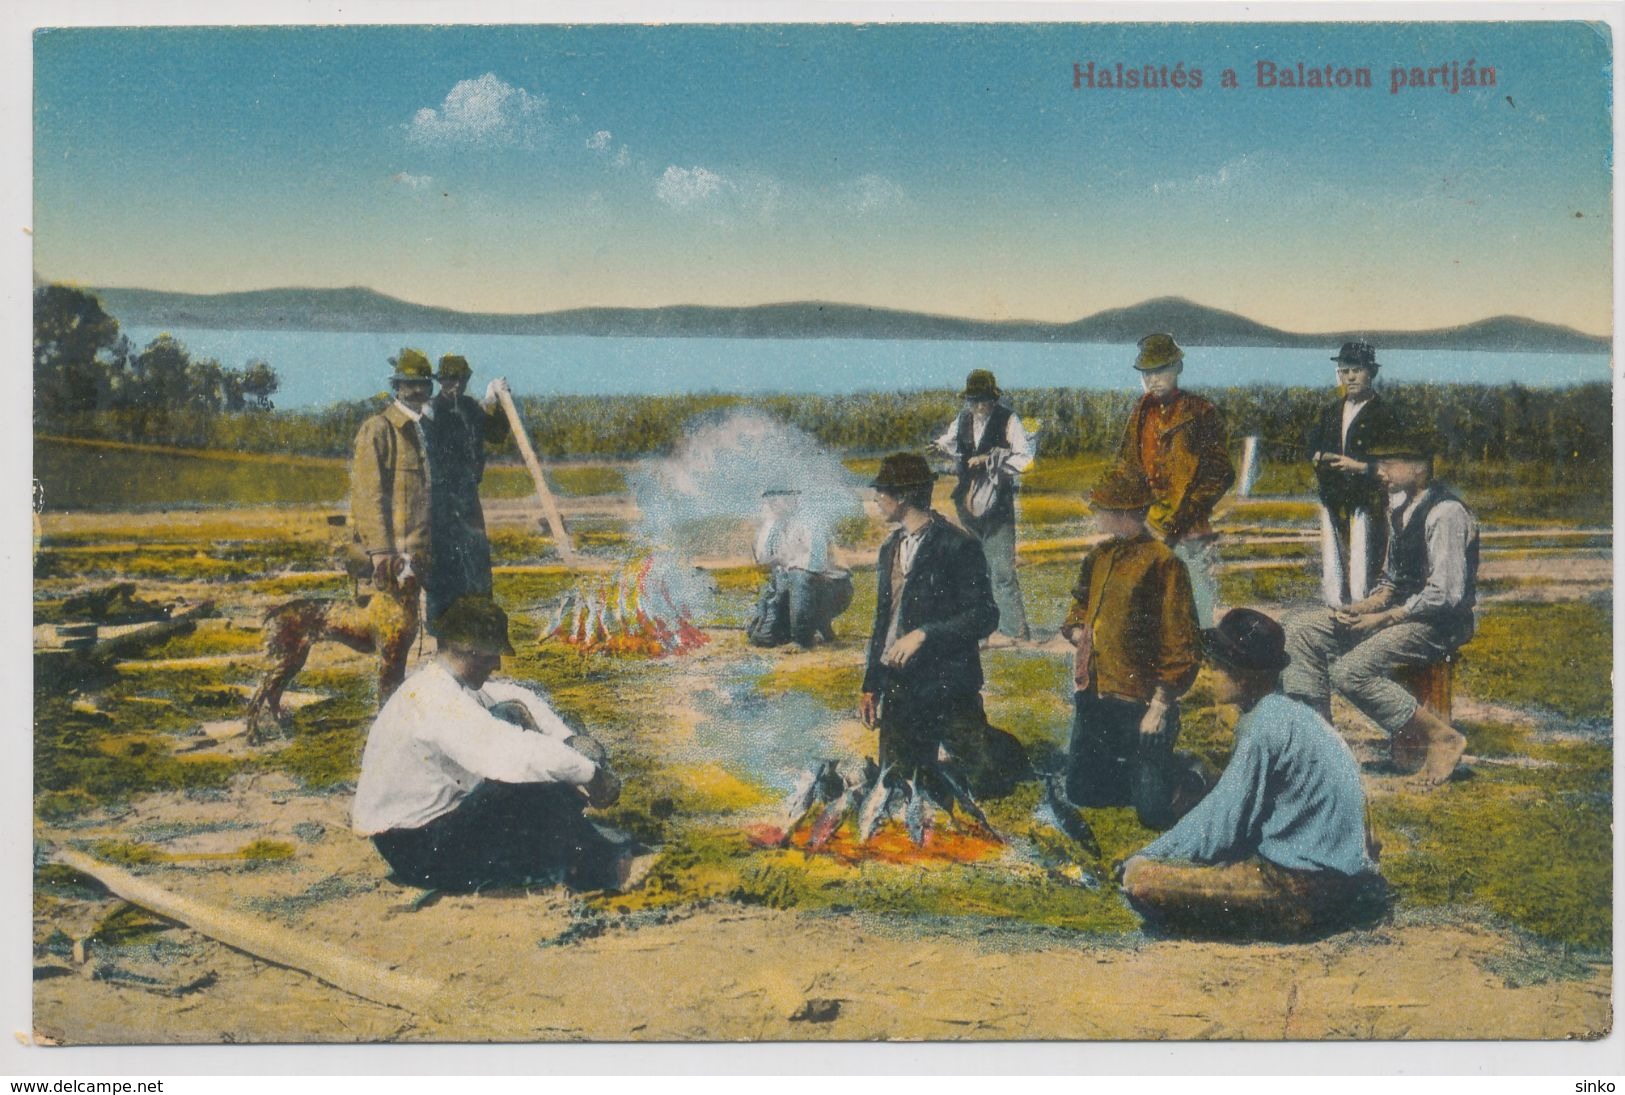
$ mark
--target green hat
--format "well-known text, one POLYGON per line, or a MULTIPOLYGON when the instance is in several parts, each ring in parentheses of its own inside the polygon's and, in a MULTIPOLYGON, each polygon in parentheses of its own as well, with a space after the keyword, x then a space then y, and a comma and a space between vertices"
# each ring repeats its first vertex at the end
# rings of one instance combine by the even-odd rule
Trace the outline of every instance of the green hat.
POLYGON ((390 360, 396 371, 390 378, 392 384, 407 381, 432 381, 432 369, 429 359, 422 351, 410 347, 402 349, 396 357, 390 360))
POLYGON ((1139 353, 1133 367, 1141 371, 1154 371, 1182 362, 1184 356, 1183 351, 1175 341, 1172 335, 1165 333, 1151 333, 1138 341, 1139 353))
POLYGON ((509 640, 507 615, 488 595, 469 594, 459 598, 439 616, 436 625, 440 646, 454 650, 491 655, 498 654, 511 655, 515 653, 509 640))
POLYGON ((870 485, 877 490, 895 493, 934 483, 936 476, 923 456, 915 453, 899 452, 887 456, 883 459, 877 475, 870 485))
POLYGON ((1389 459, 1430 460, 1439 450, 1441 446, 1437 436, 1426 430, 1406 431, 1401 430, 1380 438, 1366 449, 1368 457, 1374 460, 1389 459))
POLYGON ((1097 510, 1132 510, 1147 509, 1153 504, 1154 498, 1143 475, 1131 468, 1118 466, 1104 476, 1092 490, 1089 496, 1090 507, 1097 510))
POLYGON ((993 372, 977 368, 968 374, 964 390, 961 394, 964 399, 993 401, 999 398, 1002 393, 998 387, 993 372))
POLYGON ((450 380, 466 380, 472 376, 472 370, 466 359, 462 355, 446 354, 439 359, 439 370, 436 374, 436 379, 443 381, 450 380))

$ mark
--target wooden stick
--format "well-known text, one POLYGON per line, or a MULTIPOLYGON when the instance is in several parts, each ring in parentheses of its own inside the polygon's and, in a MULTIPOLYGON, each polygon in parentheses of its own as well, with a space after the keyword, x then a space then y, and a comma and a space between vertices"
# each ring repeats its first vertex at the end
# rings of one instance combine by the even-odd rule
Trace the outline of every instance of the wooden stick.
POLYGON ((438 1016, 442 986, 432 978, 399 972, 335 952, 331 945, 300 936, 279 926, 169 892, 155 884, 72 849, 59 848, 55 860, 96 880, 117 896, 165 918, 179 922, 219 942, 257 958, 302 972, 338 989, 370 1001, 433 1017, 438 1016))
POLYGON ((566 564, 574 566, 578 558, 556 502, 545 478, 542 466, 534 450, 510 392, 504 383, 497 387, 496 394, 509 420, 517 445, 534 481, 548 525, 561 556, 566 564))

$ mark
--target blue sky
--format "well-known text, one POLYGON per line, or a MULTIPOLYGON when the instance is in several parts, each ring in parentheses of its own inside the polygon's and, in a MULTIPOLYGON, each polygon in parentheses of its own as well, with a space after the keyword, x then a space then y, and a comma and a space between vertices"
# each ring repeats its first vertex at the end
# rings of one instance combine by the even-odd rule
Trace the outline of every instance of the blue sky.
POLYGON ((368 285, 404 299, 471 310, 530 311, 579 306, 829 299, 991 318, 1067 319, 1172 293, 1293 329, 1427 327, 1511 312, 1607 333, 1612 292, 1610 45, 1604 30, 1581 24, 1492 24, 1089 24, 857 26, 75 29, 36 36, 36 270, 53 280, 209 292, 291 285, 368 285), (1369 66, 1375 87, 1354 92, 1254 88, 1256 60, 1369 66), (1073 89, 1072 64, 1200 67, 1201 90, 1073 89), (1496 88, 1389 92, 1389 69, 1472 61, 1497 68, 1496 88), (1220 88, 1223 68, 1236 68, 1242 87, 1220 88))

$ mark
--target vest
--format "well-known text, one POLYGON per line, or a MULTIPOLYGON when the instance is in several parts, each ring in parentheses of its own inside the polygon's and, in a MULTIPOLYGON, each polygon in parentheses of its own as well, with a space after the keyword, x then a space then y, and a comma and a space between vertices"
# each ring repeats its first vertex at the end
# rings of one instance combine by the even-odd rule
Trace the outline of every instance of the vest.
MULTIPOLYGON (((1406 600, 1425 588, 1428 571, 1426 535, 1426 520, 1432 509, 1443 502, 1460 502, 1459 498, 1442 485, 1434 485, 1423 501, 1390 514, 1388 575, 1399 600, 1406 600), (1402 528, 1399 523, 1400 515, 1409 513, 1402 528)), ((1479 546, 1476 539, 1468 544, 1463 601, 1452 614, 1459 620, 1462 616, 1470 625, 1476 597, 1476 576, 1479 560, 1479 546)))
MULTIPOLYGON (((957 441, 957 483, 951 498, 962 506, 971 489, 972 475, 967 463, 970 458, 983 455, 995 448, 1009 448, 1008 426, 1013 413, 1011 409, 1000 404, 994 404, 979 444, 974 441, 974 421, 972 411, 962 410, 958 418, 957 441)), ((985 527, 1014 520, 1013 490, 1003 487, 989 511, 981 517, 979 523, 985 527)))

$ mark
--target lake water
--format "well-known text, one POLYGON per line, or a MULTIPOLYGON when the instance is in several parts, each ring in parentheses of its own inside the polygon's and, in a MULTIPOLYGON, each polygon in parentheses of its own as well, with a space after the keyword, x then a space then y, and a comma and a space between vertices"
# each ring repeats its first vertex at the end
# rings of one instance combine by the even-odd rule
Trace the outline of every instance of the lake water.
MULTIPOLYGON (((1133 345, 836 339, 818 340, 471 335, 424 332, 352 333, 168 328, 196 357, 217 358, 224 366, 239 367, 252 358, 268 360, 283 380, 275 404, 289 410, 366 397, 387 389, 388 359, 403 346, 419 347, 435 359, 447 351, 465 355, 475 371, 471 394, 479 395, 487 379, 504 374, 518 395, 660 394, 700 392, 836 394, 869 390, 959 389, 969 369, 990 368, 1005 388, 1069 387, 1102 389, 1132 386, 1133 345)), ((1610 379, 1608 355, 1384 350, 1378 348, 1384 382, 1482 382, 1557 387, 1610 379)), ((1324 350, 1233 347, 1189 348, 1184 385, 1199 389, 1255 384, 1332 385, 1331 346, 1324 350)), ((158 328, 131 326, 123 328, 138 348, 157 336, 158 328)))

